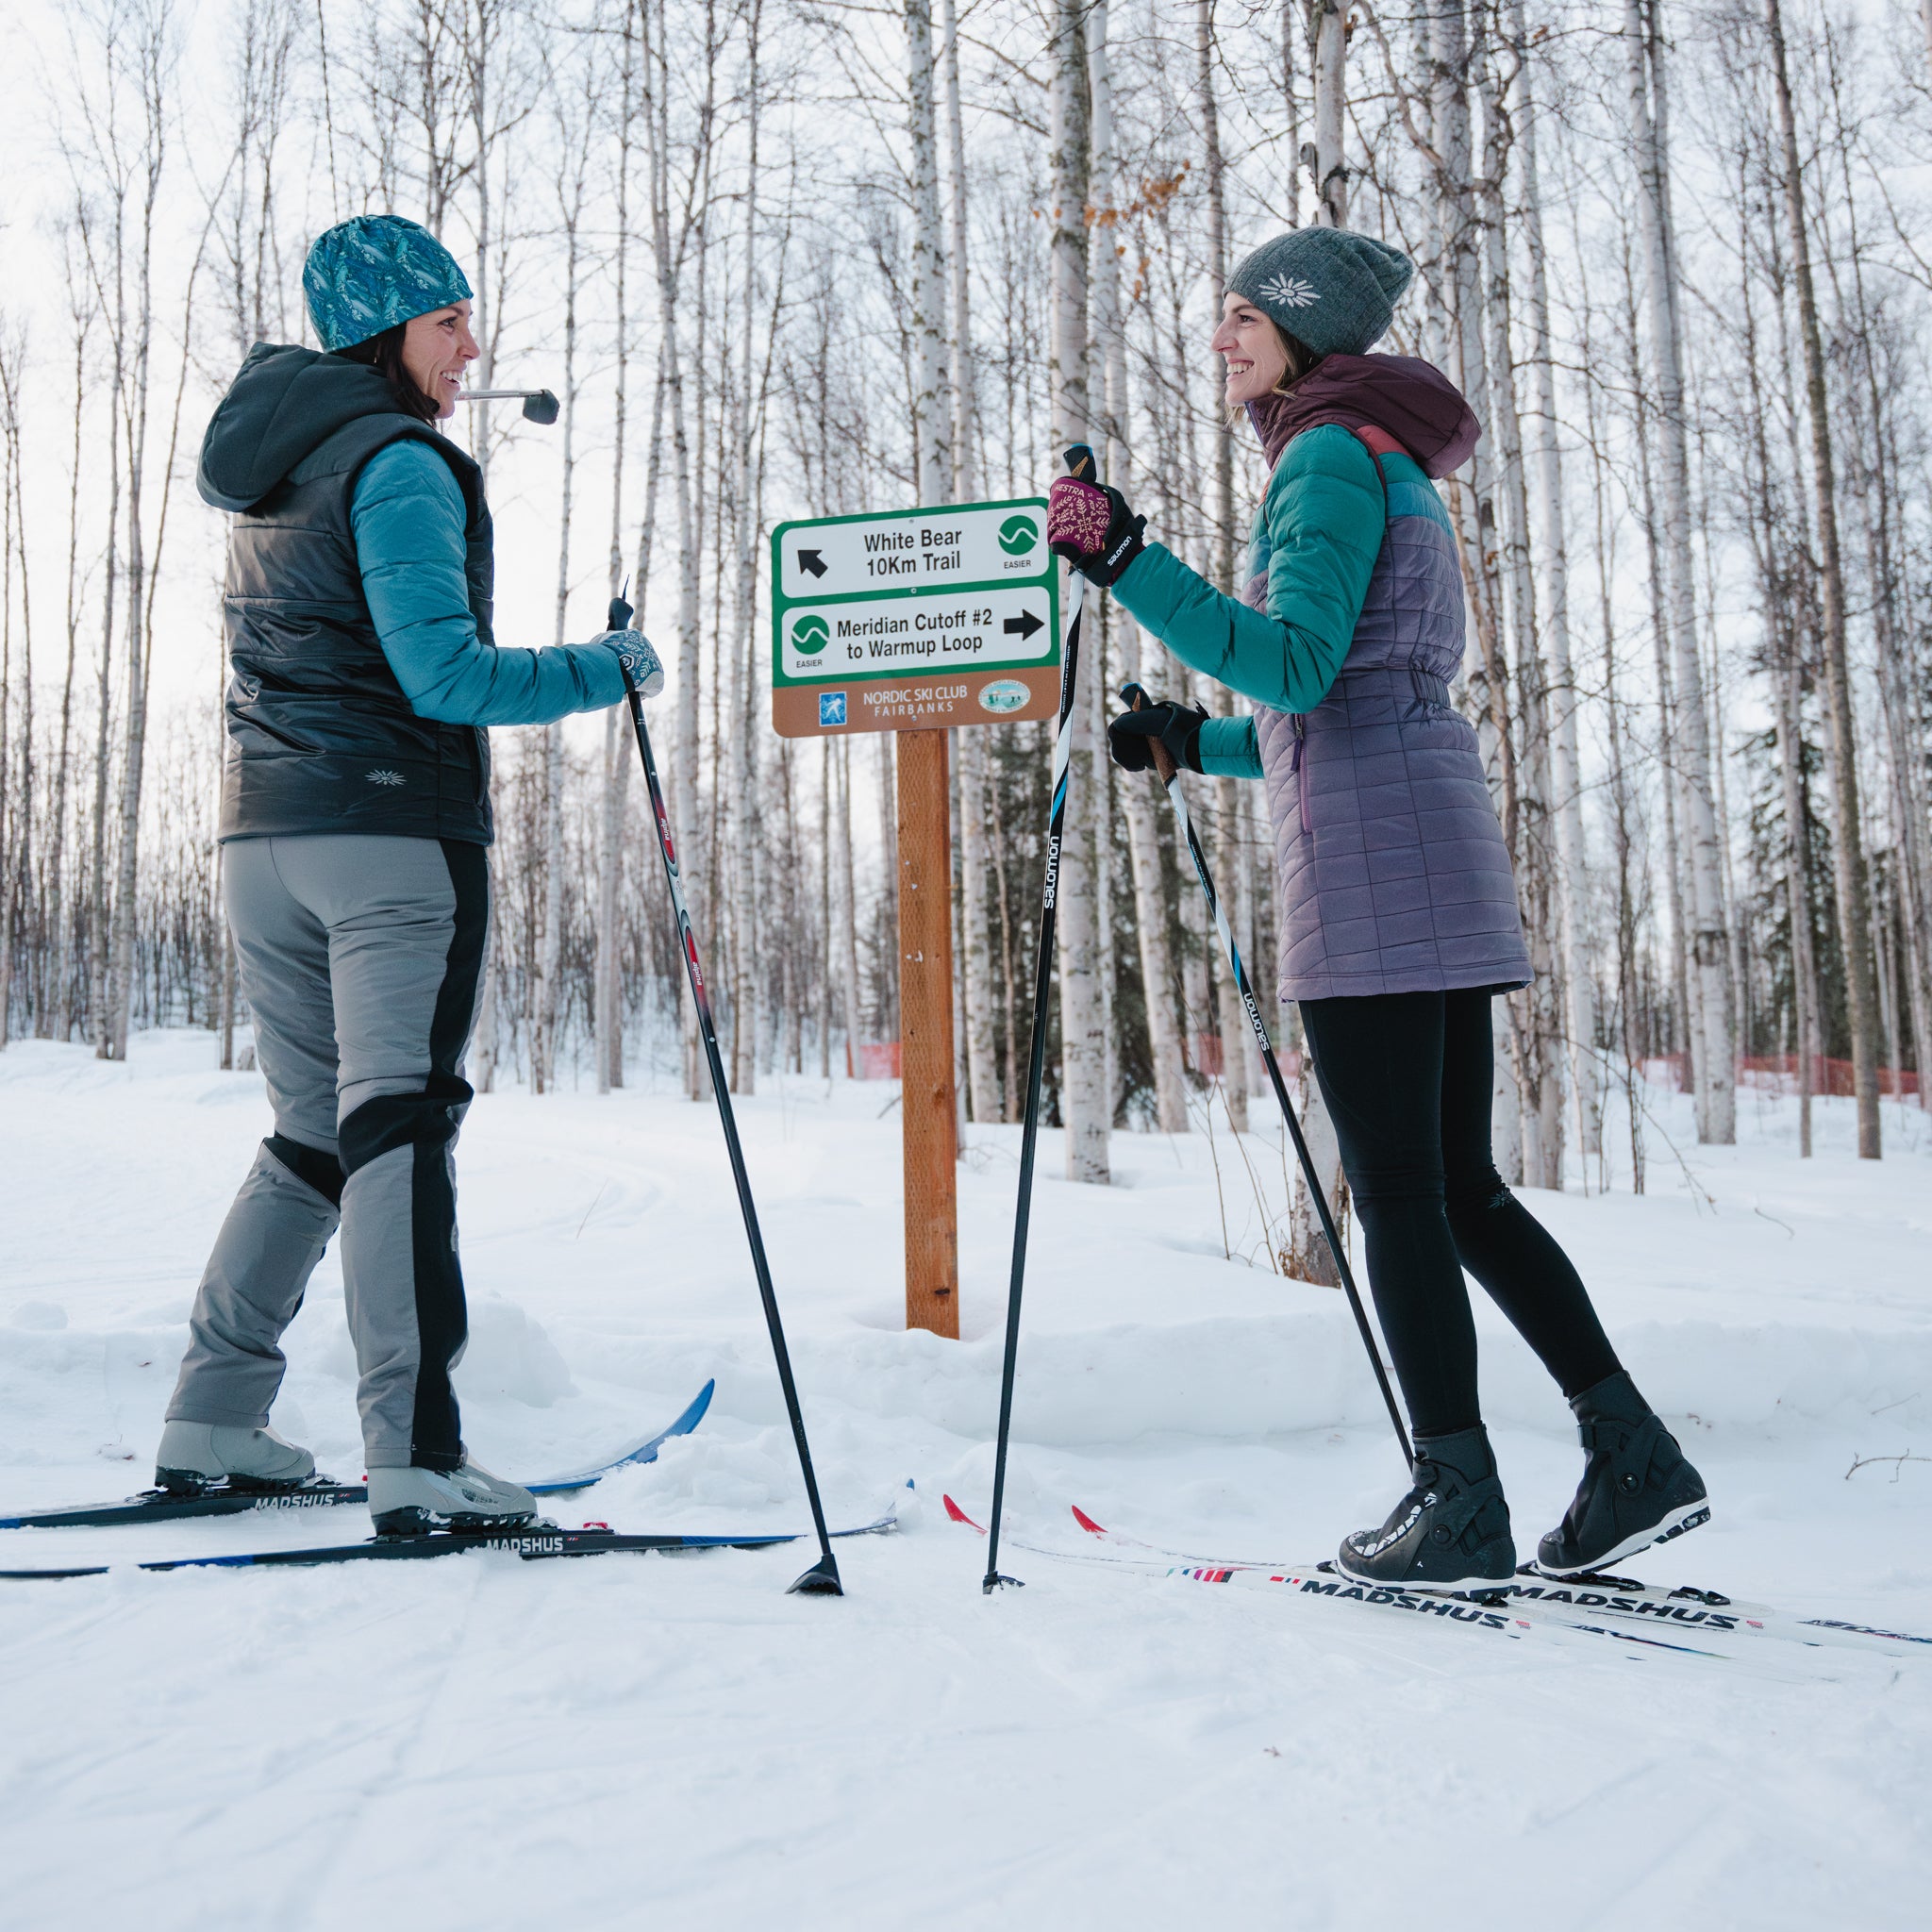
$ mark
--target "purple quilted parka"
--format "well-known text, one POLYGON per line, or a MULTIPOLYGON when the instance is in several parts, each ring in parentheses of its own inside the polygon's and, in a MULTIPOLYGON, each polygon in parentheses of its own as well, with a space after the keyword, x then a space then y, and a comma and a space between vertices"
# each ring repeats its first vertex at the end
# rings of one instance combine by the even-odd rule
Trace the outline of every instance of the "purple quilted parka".
MULTIPOLYGON (((1388 525, 1349 651, 1332 688, 1315 710, 1299 715, 1258 708, 1255 716, 1277 857, 1282 1000, 1523 985, 1531 978, 1510 865, 1472 724, 1449 705, 1449 686, 1462 667, 1465 635, 1464 592, 1451 527, 1438 493, 1401 461, 1379 463, 1388 491, 1388 525)), ((1467 457, 1477 433, 1467 407, 1441 373, 1406 358, 1332 358, 1319 368, 1332 399, 1314 394, 1309 380, 1257 425, 1272 461, 1295 432, 1319 421, 1342 423, 1386 451, 1396 437, 1430 475, 1445 474, 1467 457)), ((1265 610, 1268 564, 1266 527, 1258 525, 1243 599, 1265 610)))

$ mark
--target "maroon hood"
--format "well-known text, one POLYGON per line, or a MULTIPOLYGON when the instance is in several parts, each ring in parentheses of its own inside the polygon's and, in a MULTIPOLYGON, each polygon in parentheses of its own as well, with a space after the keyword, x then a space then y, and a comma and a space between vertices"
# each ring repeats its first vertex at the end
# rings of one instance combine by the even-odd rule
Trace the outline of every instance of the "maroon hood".
POLYGON ((1318 425, 1336 423, 1351 429, 1376 428, 1394 438, 1432 479, 1449 475, 1471 457, 1482 432, 1480 423, 1461 394, 1441 372, 1420 358, 1383 354, 1357 356, 1331 353, 1287 390, 1246 406, 1272 469, 1293 436, 1318 425))

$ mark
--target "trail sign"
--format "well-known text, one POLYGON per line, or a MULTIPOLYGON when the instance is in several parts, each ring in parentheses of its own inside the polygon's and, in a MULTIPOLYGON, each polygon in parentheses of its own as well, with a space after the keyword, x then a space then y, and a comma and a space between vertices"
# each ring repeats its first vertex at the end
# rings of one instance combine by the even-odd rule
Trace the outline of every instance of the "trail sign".
POLYGON ((1059 644, 1058 573, 1044 541, 1046 506, 1042 499, 1020 499, 787 523, 773 532, 774 725, 784 736, 942 727, 1055 716, 1058 708, 1059 644))
POLYGON ((948 727, 1058 715, 1060 646, 1058 564, 1045 546, 1046 502, 1024 499, 787 523, 773 532, 773 721, 779 735, 795 737, 896 731, 898 915, 907 1326, 959 1337, 948 727))

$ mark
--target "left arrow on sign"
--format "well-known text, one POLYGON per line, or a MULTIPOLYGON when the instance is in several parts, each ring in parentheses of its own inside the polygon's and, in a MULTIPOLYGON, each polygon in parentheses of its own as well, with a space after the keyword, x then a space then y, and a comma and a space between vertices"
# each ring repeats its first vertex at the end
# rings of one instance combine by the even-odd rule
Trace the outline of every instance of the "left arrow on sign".
POLYGON ((1043 621, 1029 610, 1024 610, 1019 617, 1006 619, 1003 625, 1003 632, 1008 635, 1016 635, 1022 638, 1027 638, 1043 626, 1043 621))
POLYGON ((823 560, 821 553, 815 549, 801 549, 797 554, 798 567, 815 577, 823 577, 826 573, 827 567, 823 560))

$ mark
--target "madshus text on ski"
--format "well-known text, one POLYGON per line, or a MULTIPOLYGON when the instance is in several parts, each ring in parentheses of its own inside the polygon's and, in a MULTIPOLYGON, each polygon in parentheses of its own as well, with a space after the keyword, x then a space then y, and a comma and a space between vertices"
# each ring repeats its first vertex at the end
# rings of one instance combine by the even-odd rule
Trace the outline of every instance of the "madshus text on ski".
MULTIPOLYGON (((220 819, 226 912, 275 1116, 209 1255, 156 1455, 156 1492, 117 1506, 12 1518, 17 1527, 366 1502, 375 1541, 223 1560, 288 1562, 492 1544, 530 1557, 771 1538, 641 1538, 539 1524, 540 1497, 585 1485, 695 1424, 705 1399, 625 1457, 546 1485, 496 1476, 465 1448, 452 1372, 468 1334, 454 1186, 457 1139, 475 1092, 463 1075, 491 916, 490 727, 626 707, 648 791, 671 907, 819 1554, 794 1589, 833 1595, 841 1590, 646 720, 665 675, 622 596, 588 641, 532 649, 498 643, 492 628, 493 533, 481 468, 443 433, 478 351, 470 278, 439 240, 398 215, 344 220, 313 242, 302 280, 319 348, 257 343, 206 426, 196 477, 203 500, 227 514, 225 758, 220 819), (333 1485, 272 1424, 286 1331, 326 1245, 340 1239, 367 1482, 333 1485)), ((1347 1533, 1332 1561, 1338 1588, 1438 1601, 1519 1590, 1513 1520, 1478 1405, 1471 1274, 1546 1368, 1575 1416, 1585 1457, 1578 1489, 1535 1546, 1541 1578, 1586 1577, 1709 1519, 1705 1485, 1617 1354, 1570 1258, 1503 1182, 1491 1151, 1491 1000, 1532 977, 1510 862, 1474 729, 1447 701, 1468 641, 1455 537, 1436 484, 1470 460, 1482 426, 1451 380, 1423 359, 1375 352, 1412 280, 1408 258, 1369 236, 1325 225, 1275 235, 1239 261, 1205 347, 1222 359, 1229 416, 1269 466, 1236 597, 1211 585, 1159 541, 1082 445, 1050 486, 1047 541, 1071 573, 1008 1293, 984 1588, 996 1589, 1048 1023, 1085 593, 1108 592, 1177 664, 1249 701, 1249 716, 1222 716, 1132 687, 1108 733, 1114 762, 1164 783, 1390 1413, 1407 1480, 1382 1524, 1347 1533), (1369 1300, 1358 1292, 1185 801, 1191 774, 1263 783, 1271 805, 1280 922, 1275 994, 1296 1004, 1365 1237, 1369 1300), (1371 816, 1380 830, 1373 865, 1358 832, 1371 816)), ((883 578, 950 568, 944 525, 873 544, 869 564, 883 578)), ((859 615, 888 647, 903 611, 859 615)))

